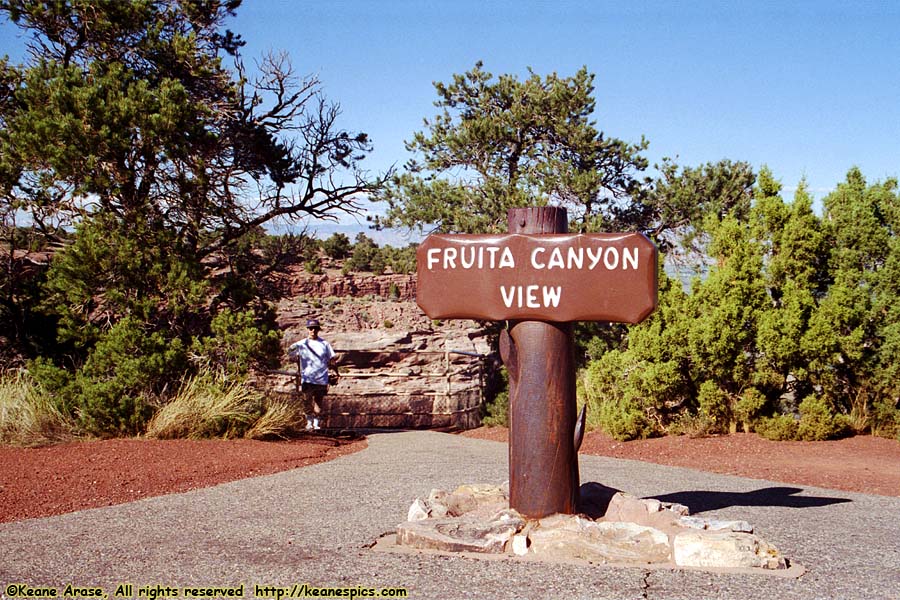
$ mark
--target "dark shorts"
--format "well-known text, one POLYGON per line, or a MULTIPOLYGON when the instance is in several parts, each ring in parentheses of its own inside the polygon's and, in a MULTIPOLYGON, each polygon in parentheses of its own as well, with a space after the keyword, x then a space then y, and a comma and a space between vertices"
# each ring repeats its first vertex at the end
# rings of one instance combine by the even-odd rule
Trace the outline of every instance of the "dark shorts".
POLYGON ((328 386, 324 385, 309 383, 305 382, 301 384, 301 391, 305 394, 307 394, 317 398, 318 399, 325 396, 328 390, 328 386))
POLYGON ((328 386, 303 382, 301 385, 301 393, 303 408, 306 414, 319 414, 322 408, 323 400, 327 392, 328 386))

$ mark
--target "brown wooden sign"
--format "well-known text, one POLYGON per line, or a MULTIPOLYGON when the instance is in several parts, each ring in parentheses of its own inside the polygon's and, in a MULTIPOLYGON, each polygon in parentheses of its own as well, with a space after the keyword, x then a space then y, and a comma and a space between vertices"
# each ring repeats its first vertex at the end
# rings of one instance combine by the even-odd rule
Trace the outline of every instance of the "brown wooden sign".
POLYGON ((657 306, 657 249, 646 236, 636 233, 624 234, 520 234, 490 235, 430 235, 417 249, 417 303, 430 318, 466 318, 488 320, 592 321, 639 322, 649 315, 657 306))

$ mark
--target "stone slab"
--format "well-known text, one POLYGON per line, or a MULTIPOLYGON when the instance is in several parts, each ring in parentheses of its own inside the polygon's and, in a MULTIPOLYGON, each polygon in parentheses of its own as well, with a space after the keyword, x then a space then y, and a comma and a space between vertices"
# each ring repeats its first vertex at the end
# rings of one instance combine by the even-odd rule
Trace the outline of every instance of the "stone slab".
POLYGON ((589 514, 571 515, 559 514, 539 519, 527 519, 509 507, 508 485, 464 484, 449 492, 434 488, 427 499, 416 498, 408 510, 407 521, 397 527, 396 545, 417 549, 454 553, 500 554, 515 557, 532 557, 554 561, 585 561, 592 564, 652 565, 688 568, 787 571, 790 563, 774 546, 752 533, 753 527, 743 520, 723 520, 691 516, 684 505, 640 498, 596 484, 585 484, 579 507, 589 514))

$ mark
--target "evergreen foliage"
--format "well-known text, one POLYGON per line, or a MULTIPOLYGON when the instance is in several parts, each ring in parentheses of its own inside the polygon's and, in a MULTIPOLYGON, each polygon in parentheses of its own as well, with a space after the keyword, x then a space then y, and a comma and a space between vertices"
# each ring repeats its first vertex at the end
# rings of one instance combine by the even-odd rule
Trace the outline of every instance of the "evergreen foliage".
MULTIPOLYGON (((246 375, 255 367, 275 368, 278 364, 281 336, 272 323, 261 323, 256 314, 251 310, 236 312, 226 309, 214 317, 210 324, 211 335, 194 341, 193 351, 195 355, 203 357, 207 364, 207 368, 216 371, 238 376, 246 375)), ((275 319, 272 313, 269 319, 275 319)))
POLYGON ((642 205, 641 210, 631 210, 632 219, 638 218, 632 227, 637 226, 655 240, 663 252, 676 248, 681 251, 696 255, 703 255, 707 232, 705 226, 730 214, 741 220, 745 219, 750 208, 755 177, 750 165, 744 162, 734 162, 725 160, 696 167, 680 167, 671 159, 664 159, 661 165, 657 165, 661 175, 653 182, 646 195, 640 198, 642 205))
POLYGON ((827 440, 865 430, 894 437, 900 417, 896 373, 898 273, 896 214, 900 199, 894 179, 868 186, 858 169, 851 169, 845 182, 823 200, 824 216, 816 217, 806 187, 801 184, 789 206, 780 199, 781 186, 765 168, 760 173, 749 210, 732 208, 726 216, 708 214, 702 230, 709 236, 706 251, 714 261, 706 278, 694 280, 690 294, 682 296, 661 276, 659 310, 642 324, 629 327, 625 344, 588 364, 586 392, 604 430, 622 438, 677 432, 721 433, 741 426, 771 439, 827 440), (632 426, 639 414, 650 430, 632 426))
MULTIPOLYGON (((344 275, 353 272, 370 272, 378 275, 383 274, 389 269, 393 274, 408 274, 415 273, 417 267, 416 258, 417 244, 410 244, 402 248, 387 245, 379 247, 366 233, 358 233, 353 244, 349 244, 341 253, 347 257, 343 267, 344 275)), ((328 254, 328 249, 322 248, 328 254)))
POLYGON ((349 256, 351 252, 352 245, 348 237, 344 233, 336 232, 321 243, 322 248, 326 255, 333 259, 343 259, 349 256))
POLYGON ((316 275, 321 275, 323 272, 320 261, 314 258, 307 261, 304 265, 305 271, 311 274, 316 275))
POLYGON ((371 147, 367 134, 339 128, 339 107, 325 99, 315 78, 298 78, 286 56, 272 53, 259 60, 256 74, 247 72, 240 51, 244 41, 223 26, 239 5, 240 0, 148 0, 143 2, 0 0, 0 13, 28 33, 31 52, 25 65, 0 61, 0 221, 2 233, 2 331, 32 363, 35 378, 55 395, 84 430, 97 436, 140 433, 154 407, 166 402, 182 379, 203 365, 241 376, 254 367, 270 366, 281 351, 268 299, 279 293, 267 275, 290 262, 310 260, 311 241, 305 236, 266 236, 263 225, 359 211, 358 198, 380 184, 364 176, 359 164, 371 147), (57 248, 45 280, 26 277, 26 266, 11 259, 24 244, 57 248))
POLYGON ((647 145, 644 140, 634 145, 603 135, 590 119, 595 107, 593 77, 584 67, 571 77, 560 77, 555 73, 543 77, 531 71, 524 82, 509 73, 496 78, 479 62, 467 73, 454 75, 451 83, 436 82, 434 86, 438 97, 434 104, 441 112, 425 122, 426 130, 415 133, 406 148, 417 156, 376 196, 389 204, 386 217, 376 221, 379 225, 434 229, 450 233, 481 233, 506 231, 507 209, 520 206, 545 205, 551 199, 570 208, 583 222, 594 228, 621 221, 632 196, 640 194, 640 182, 635 176, 648 165, 640 153, 647 145))
POLYGON ((817 395, 809 395, 799 404, 800 419, 798 424, 797 437, 802 440, 811 441, 819 441, 842 437, 849 433, 849 420, 847 415, 836 412, 825 397, 817 395))
POLYGON ((755 431, 764 438, 774 441, 787 441, 797 439, 798 433, 798 420, 791 414, 778 414, 774 416, 763 418, 755 424, 755 431))
POLYGON ((493 400, 485 404, 485 414, 482 419, 482 425, 489 427, 505 427, 509 425, 509 400, 508 391, 502 391, 495 396, 493 400))
POLYGON ((363 233, 359 233, 356 237, 351 256, 347 261, 348 268, 353 271, 374 271, 379 274, 384 271, 384 261, 379 251, 377 244, 369 237, 363 233))
MULTIPOLYGON (((703 434, 727 432, 742 427, 771 439, 828 440, 864 430, 895 437, 900 416, 897 370, 898 295, 897 214, 900 201, 895 180, 868 185, 857 168, 850 170, 845 181, 823 200, 823 217, 816 216, 804 184, 799 187, 790 205, 781 200, 781 187, 767 168, 760 171, 751 204, 731 203, 726 215, 708 211, 693 243, 704 242, 703 251, 713 260, 707 277, 695 279, 688 295, 661 275, 659 309, 642 324, 629 327, 624 342, 587 363, 584 393, 596 416, 592 422, 618 438, 627 439, 672 432, 703 434)), ((670 179, 664 186, 678 189, 670 179)), ((710 201, 717 210, 724 204, 710 201)), ((685 170, 688 180, 696 174, 685 170)))

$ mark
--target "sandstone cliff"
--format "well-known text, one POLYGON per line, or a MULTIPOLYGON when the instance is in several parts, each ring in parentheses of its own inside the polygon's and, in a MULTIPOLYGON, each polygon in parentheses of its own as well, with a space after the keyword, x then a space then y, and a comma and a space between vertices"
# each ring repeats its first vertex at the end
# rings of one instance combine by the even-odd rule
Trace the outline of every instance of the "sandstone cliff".
MULTIPOLYGON (((329 392, 327 426, 335 427, 470 427, 478 424, 484 367, 492 368, 495 362, 489 355, 490 349, 485 330, 476 322, 467 320, 436 321, 427 317, 415 303, 416 275, 343 274, 333 269, 322 275, 312 275, 298 270, 289 275, 289 296, 277 304, 277 318, 285 348, 306 335, 305 323, 308 318, 318 318, 323 325, 321 336, 330 341, 337 352, 342 378, 329 392)), ((276 390, 289 395, 295 384, 290 376, 274 377, 276 390)), ((296 370, 286 359, 281 370, 296 370)))

